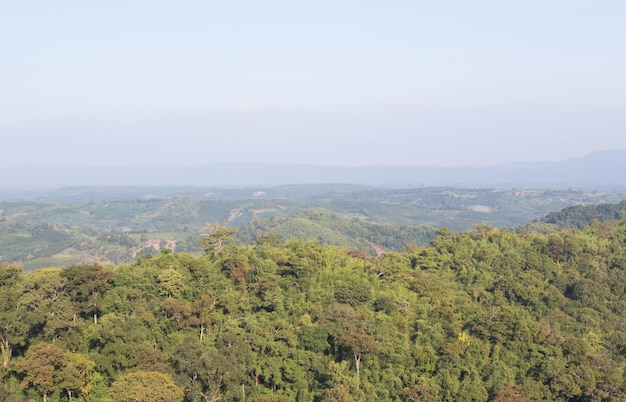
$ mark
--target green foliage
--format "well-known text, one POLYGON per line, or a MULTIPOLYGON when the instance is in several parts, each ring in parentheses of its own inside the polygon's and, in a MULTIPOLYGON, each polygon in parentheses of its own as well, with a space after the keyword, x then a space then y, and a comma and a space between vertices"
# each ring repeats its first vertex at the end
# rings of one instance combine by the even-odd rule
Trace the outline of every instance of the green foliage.
POLYGON ((586 226, 590 225, 595 221, 615 220, 620 218, 620 216, 626 208, 626 200, 622 202, 596 205, 581 205, 571 206, 558 211, 552 212, 543 217, 541 221, 547 223, 552 224, 562 229, 569 228, 575 228, 582 229, 586 226))
POLYGON ((183 389, 177 386, 167 374, 156 372, 135 371, 120 376, 111 386, 110 393, 112 398, 116 401, 127 402, 152 402, 156 401, 163 402, 171 402, 182 401, 184 397, 183 389))
POLYGON ((328 349, 329 345, 327 340, 329 335, 326 329, 317 325, 305 325, 300 328, 298 335, 301 347, 306 350, 317 353, 322 353, 328 349))
POLYGON ((250 402, 291 402, 292 400, 291 398, 283 396, 272 395, 269 395, 265 396, 257 396, 246 399, 250 402))
MULTIPOLYGON (((120 264, 130 262, 141 256, 155 254, 164 249, 195 253, 200 251, 197 242, 208 222, 228 222, 229 228, 241 228, 235 239, 240 243, 253 244, 260 240, 259 246, 270 241, 272 246, 279 246, 276 236, 264 239, 264 235, 273 233, 285 241, 295 238, 354 248, 370 254, 384 251, 401 251, 406 244, 425 245, 433 238, 433 228, 449 227, 455 230, 467 230, 477 223, 504 227, 525 224, 546 214, 570 206, 622 201, 623 195, 577 190, 534 189, 512 190, 441 188, 397 189, 380 189, 346 185, 310 185, 306 186, 286 186, 263 189, 264 196, 257 197, 247 189, 136 188, 75 188, 59 190, 41 197, 23 195, 28 199, 39 199, 43 201, 0 202, 0 262, 20 261, 27 270, 53 266, 83 265, 95 262, 120 264)), ((588 214, 582 221, 575 217, 569 219, 579 228, 586 219, 602 220, 612 214, 608 211, 588 214)), ((541 224, 545 230, 553 225, 541 224)))
POLYGON ((92 265, 71 266, 63 270, 60 276, 64 278, 68 281, 66 288, 72 301, 79 305, 84 319, 87 315, 94 318, 97 323, 97 318, 101 311, 99 305, 100 296, 110 287, 113 280, 113 271, 105 268, 97 264, 90 264, 92 265))
POLYGON ((234 240, 234 236, 237 232, 237 230, 232 228, 228 228, 225 223, 221 224, 217 223, 211 223, 206 229, 201 239, 199 240, 198 245, 205 253, 215 254, 219 254, 227 244, 234 240))
POLYGON ((46 399, 48 395, 62 390, 70 400, 74 396, 86 395, 90 392, 89 378, 95 366, 94 362, 82 355, 75 353, 65 352, 60 348, 54 345, 45 343, 40 343, 30 347, 26 353, 24 359, 15 364, 14 368, 22 379, 22 388, 35 390, 46 399))
POLYGON ((376 299, 373 305, 375 311, 382 311, 389 315, 391 315, 396 309, 396 303, 391 296, 387 295, 383 295, 376 299))
POLYGON ((424 245, 431 241, 435 230, 424 226, 410 226, 394 224, 384 224, 360 220, 356 218, 349 218, 338 213, 325 209, 313 209, 303 213, 281 218, 272 218, 262 221, 254 221, 240 230, 238 237, 242 242, 252 242, 256 240, 259 244, 267 243, 268 239, 272 239, 275 246, 281 242, 275 238, 285 241, 296 239, 315 239, 322 243, 343 246, 349 246, 370 253, 385 250, 391 250, 400 251, 407 244, 411 243, 424 245))
POLYGON ((371 298, 371 290, 369 285, 365 283, 357 281, 349 281, 351 282, 337 285, 335 289, 334 295, 337 302, 354 306, 368 302, 371 298))
POLYGON ((61 382, 58 374, 64 366, 63 355, 63 350, 53 345, 44 343, 40 343, 30 348, 27 352, 24 360, 19 362, 15 366, 16 371, 22 375, 22 387, 27 389, 31 387, 39 393, 45 400, 47 395, 53 392, 57 389, 61 382))
POLYGON ((481 225, 460 234, 441 228, 431 245, 373 257, 314 241, 262 242, 256 246, 229 245, 199 256, 163 251, 114 268, 88 264, 24 273, 19 264, 0 264, 0 345, 3 357, 0 396, 3 400, 88 400, 241 401, 395 401, 490 400, 605 401, 626 399, 626 320, 623 314, 626 303, 626 217, 559 232, 514 232, 481 225))

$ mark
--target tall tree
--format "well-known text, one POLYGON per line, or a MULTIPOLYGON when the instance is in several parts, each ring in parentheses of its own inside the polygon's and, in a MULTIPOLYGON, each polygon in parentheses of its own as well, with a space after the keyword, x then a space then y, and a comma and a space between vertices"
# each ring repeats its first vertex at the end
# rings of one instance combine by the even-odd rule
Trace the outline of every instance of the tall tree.
POLYGON ((24 342, 27 329, 23 318, 27 311, 19 304, 19 299, 22 277, 23 279, 22 266, 19 264, 10 264, 2 263, 0 266, 0 352, 2 356, 2 365, 3 369, 7 369, 13 353, 13 348, 15 344, 24 342))
POLYGON ((378 344, 374 338, 368 334, 363 329, 359 328, 357 329, 351 329, 341 337, 340 341, 342 344, 350 349, 353 355, 356 369, 357 385, 360 378, 360 366, 362 358, 365 354, 377 352, 379 348, 378 344))
POLYGON ((30 273, 24 277, 22 291, 19 300, 30 313, 25 317, 31 328, 39 327, 43 327, 43 331, 49 338, 53 342, 60 338, 65 331, 71 326, 76 324, 74 319, 75 313, 74 305, 70 301, 66 288, 67 280, 61 276, 63 270, 56 268, 50 268, 48 269, 43 269, 30 273))
POLYGON ((105 268, 98 264, 93 264, 89 265, 76 265, 66 268, 61 274, 67 281, 67 289, 73 302, 78 303, 83 314, 88 314, 93 317, 94 323, 97 323, 99 312, 100 314, 99 301, 101 296, 111 285, 113 281, 113 271, 105 268))
POLYGON ((26 353, 25 359, 15 365, 16 370, 23 375, 22 384, 23 389, 31 387, 38 391, 42 396, 44 402, 47 402, 47 395, 59 388, 60 380, 58 375, 65 365, 63 350, 54 345, 46 343, 40 343, 30 347, 26 353))
POLYGON ((237 232, 237 230, 232 228, 228 228, 225 223, 220 224, 215 222, 210 224, 205 230, 205 232, 199 241, 198 246, 208 254, 216 255, 219 254, 226 245, 234 240, 234 236, 237 232))
POLYGON ((74 396, 79 396, 88 393, 90 389, 89 384, 89 378, 95 367, 95 363, 82 354, 66 352, 64 355, 64 365, 58 373, 58 386, 67 393, 69 402, 71 402, 74 396))

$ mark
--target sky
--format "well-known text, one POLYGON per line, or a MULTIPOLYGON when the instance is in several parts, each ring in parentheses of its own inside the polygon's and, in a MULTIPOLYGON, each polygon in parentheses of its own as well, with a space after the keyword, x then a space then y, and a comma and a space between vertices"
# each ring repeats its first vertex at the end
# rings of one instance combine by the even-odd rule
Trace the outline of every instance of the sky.
POLYGON ((381 0, 287 1, 132 0, 84 1, 0 0, 0 167, 57 165, 133 166, 198 165, 214 162, 259 163, 289 163, 343 166, 473 166, 515 162, 563 160, 597 151, 626 148, 626 23, 626 2, 619 0, 440 0, 381 0))

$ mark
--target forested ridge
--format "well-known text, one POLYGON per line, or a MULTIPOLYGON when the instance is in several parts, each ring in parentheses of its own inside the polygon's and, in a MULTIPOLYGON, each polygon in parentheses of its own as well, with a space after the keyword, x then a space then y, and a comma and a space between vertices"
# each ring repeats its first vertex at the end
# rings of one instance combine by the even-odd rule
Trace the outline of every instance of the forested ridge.
POLYGON ((596 205, 580 205, 567 207, 561 210, 547 214, 541 221, 546 223, 553 224, 562 229, 575 227, 581 229, 586 226, 591 224, 595 220, 601 221, 611 219, 618 219, 623 211, 626 210, 626 200, 619 203, 608 203, 596 205))
POLYGON ((436 230, 431 227, 411 225, 385 224, 360 220, 356 218, 350 218, 326 209, 316 208, 297 215, 285 217, 275 217, 265 220, 257 220, 252 222, 239 230, 237 234, 237 240, 241 243, 247 244, 254 243, 258 237, 270 233, 277 234, 284 242, 293 239, 317 239, 321 243, 342 246, 347 246, 363 251, 370 251, 374 248, 393 251, 401 251, 406 244, 425 245, 431 242, 436 230))
POLYGON ((626 399, 625 373, 626 355, 626 217, 576 229, 555 232, 509 231, 481 225, 460 234, 441 228, 430 245, 375 257, 352 249, 295 240, 282 244, 274 233, 259 237, 256 245, 238 246, 231 242, 235 230, 214 224, 199 242, 205 253, 200 256, 166 250, 155 256, 142 256, 132 263, 114 266, 84 265, 24 272, 19 264, 3 264, 0 268, 0 341, 2 386, 0 400, 97 401, 375 401, 621 401, 626 399))

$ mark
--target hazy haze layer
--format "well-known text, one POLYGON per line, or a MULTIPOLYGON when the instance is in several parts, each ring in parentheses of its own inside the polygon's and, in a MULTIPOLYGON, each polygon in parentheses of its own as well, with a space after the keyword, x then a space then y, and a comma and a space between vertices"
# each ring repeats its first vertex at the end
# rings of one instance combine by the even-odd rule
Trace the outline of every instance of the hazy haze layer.
POLYGON ((0 139, 3 151, 0 166, 49 165, 141 166, 202 164, 211 162, 294 163, 342 166, 371 165, 457 166, 545 160, 562 160, 600 150, 626 148, 626 54, 624 50, 626 2, 618 1, 555 0, 548 2, 508 1, 372 1, 312 2, 262 1, 215 2, 193 1, 40 1, 6 3, 0 14, 0 139))

